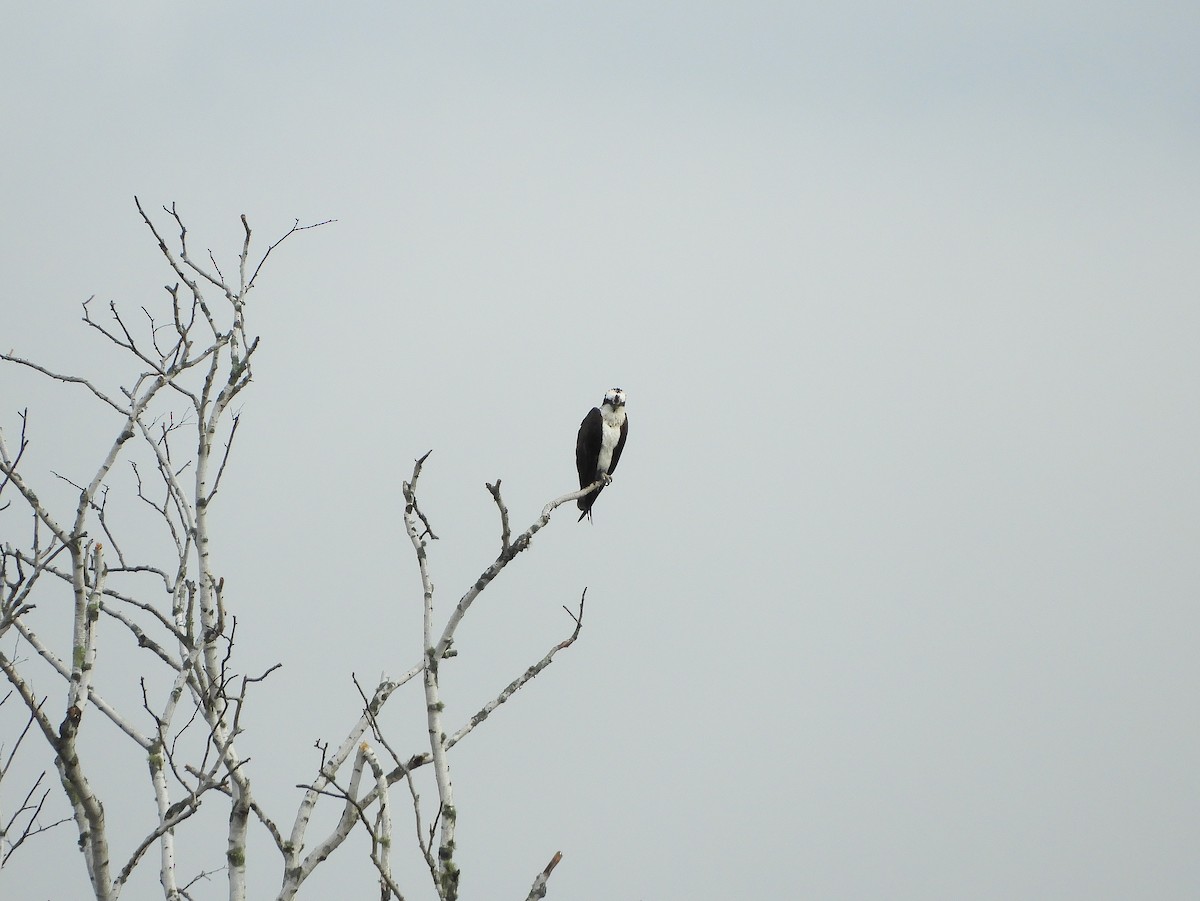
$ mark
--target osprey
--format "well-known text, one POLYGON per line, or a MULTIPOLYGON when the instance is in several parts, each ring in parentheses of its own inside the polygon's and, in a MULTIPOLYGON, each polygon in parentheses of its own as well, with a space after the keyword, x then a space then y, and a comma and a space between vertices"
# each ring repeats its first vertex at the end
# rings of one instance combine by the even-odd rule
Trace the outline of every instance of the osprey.
POLYGON ((628 422, 625 409, 625 392, 619 388, 612 388, 605 395, 602 406, 593 408, 583 419, 578 432, 576 448, 576 459, 580 488, 585 488, 599 480, 604 483, 593 492, 578 499, 577 505, 581 512, 579 522, 586 516, 591 520, 591 509, 600 492, 611 480, 611 476, 619 461, 628 434, 628 422))

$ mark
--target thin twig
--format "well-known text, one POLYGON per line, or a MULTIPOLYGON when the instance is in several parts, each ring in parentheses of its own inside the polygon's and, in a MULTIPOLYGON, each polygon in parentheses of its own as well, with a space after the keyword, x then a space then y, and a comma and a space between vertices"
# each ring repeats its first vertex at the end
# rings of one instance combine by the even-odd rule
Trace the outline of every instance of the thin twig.
POLYGON ((554 855, 543 871, 538 876, 535 880, 526 901, 538 901, 546 896, 547 890, 547 882, 553 871, 562 859, 562 852, 558 851, 554 855))
POLYGON ((508 511, 502 500, 500 492, 501 481, 498 477, 494 485, 489 483, 485 483, 487 488, 492 495, 499 510, 501 518, 502 532, 501 538, 502 544, 502 552, 509 551, 511 535, 508 511))
POLYGON ((423 538, 427 535, 433 540, 438 540, 438 536, 434 533, 428 520, 418 507, 416 499, 416 486, 424 463, 433 451, 431 449, 415 461, 413 474, 410 482, 402 483, 402 488, 409 511, 414 513, 421 521, 424 526, 425 530, 418 538, 423 538))

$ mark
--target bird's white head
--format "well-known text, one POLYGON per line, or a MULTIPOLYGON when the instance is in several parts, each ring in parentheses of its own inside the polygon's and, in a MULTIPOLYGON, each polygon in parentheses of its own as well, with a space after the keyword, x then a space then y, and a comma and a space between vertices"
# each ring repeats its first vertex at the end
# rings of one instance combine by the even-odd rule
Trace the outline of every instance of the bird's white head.
POLYGON ((613 388, 606 392, 604 399, 604 405, 608 406, 615 410, 624 407, 626 402, 626 395, 622 388, 613 388))

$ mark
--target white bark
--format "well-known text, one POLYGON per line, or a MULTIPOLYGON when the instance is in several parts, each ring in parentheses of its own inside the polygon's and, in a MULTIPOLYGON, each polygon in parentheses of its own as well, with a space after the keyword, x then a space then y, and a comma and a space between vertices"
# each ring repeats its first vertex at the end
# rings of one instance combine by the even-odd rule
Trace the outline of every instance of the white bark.
MULTIPOLYGON (((422 588, 421 659, 399 678, 382 677, 339 745, 328 754, 305 791, 285 834, 256 799, 251 778, 235 746, 253 679, 242 678, 240 693, 231 686, 232 618, 227 621, 218 542, 209 519, 238 422, 229 407, 250 382, 250 363, 259 341, 246 329, 246 302, 268 256, 301 226, 297 225, 255 261, 250 257, 251 229, 242 216, 243 238, 232 283, 213 257, 198 262, 189 247, 187 230, 174 208, 166 209, 179 234, 170 245, 139 203, 138 209, 177 281, 167 287, 169 314, 135 336, 112 303, 109 320, 97 321, 85 302, 84 323, 131 356, 140 370, 129 389, 112 397, 85 378, 62 374, 14 355, 0 353, 0 359, 84 391, 121 418, 114 438, 62 520, 46 507, 19 467, 26 446, 24 413, 20 447, 13 453, 0 432, 0 512, 14 499, 29 513, 35 529, 27 546, 0 543, 0 632, 17 644, 18 654, 0 653, 0 667, 56 764, 95 898, 115 901, 141 862, 155 856, 164 899, 189 898, 187 874, 177 872, 181 843, 205 840, 193 827, 193 815, 204 802, 228 804, 224 870, 231 901, 246 899, 249 837, 256 821, 270 834, 282 858, 279 899, 295 898, 309 875, 361 827, 372 836, 371 862, 385 892, 401 897, 392 872, 396 814, 390 787, 404 778, 413 806, 420 853, 429 865, 436 894, 445 901, 458 898, 457 812, 449 753, 578 637, 582 624, 582 599, 572 634, 503 688, 480 711, 451 720, 440 693, 439 669, 453 654, 452 639, 477 596, 526 548, 557 507, 596 489, 598 484, 551 501, 527 529, 512 539, 499 481, 489 486, 501 516, 501 550, 439 622, 427 550, 436 537, 418 506, 416 486, 423 457, 405 486, 405 526, 416 553, 422 588), (106 809, 87 774, 102 761, 85 760, 77 737, 98 718, 108 719, 128 741, 129 755, 115 764, 110 751, 103 766, 147 760, 147 788, 156 812, 114 876, 106 817, 123 808, 117 803, 106 809), (174 551, 168 563, 149 562, 130 552, 106 512, 110 478, 121 459, 131 459, 137 498, 153 510, 174 551), (146 651, 142 708, 121 710, 96 691, 101 625, 124 630, 146 651), (428 750, 398 757, 382 733, 379 715, 390 698, 420 673, 425 696, 428 750), (23 619, 37 594, 70 591, 70 614, 59 643, 39 637, 23 619), (425 839, 412 771, 430 764, 439 795, 435 827, 425 839), (330 797, 342 805, 337 822, 322 836, 309 835, 316 805, 330 797), (31 660, 44 662, 58 692, 42 698, 22 669, 31 660), (395 764, 387 771, 366 736, 368 729, 395 764), (146 596, 142 582, 148 575, 158 593, 146 596), (188 723, 200 721, 205 727, 183 735, 188 723)), ((540 877, 542 892, 558 856, 540 877)))

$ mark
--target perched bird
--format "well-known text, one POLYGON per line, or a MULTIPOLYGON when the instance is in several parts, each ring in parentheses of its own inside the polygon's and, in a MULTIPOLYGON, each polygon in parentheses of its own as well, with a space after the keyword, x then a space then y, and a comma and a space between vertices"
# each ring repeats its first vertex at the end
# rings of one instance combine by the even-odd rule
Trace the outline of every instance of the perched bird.
POLYGON ((580 521, 586 516, 591 520, 591 508, 604 486, 608 484, 618 463, 627 438, 628 422, 625 407, 626 399, 624 390, 612 387, 605 395, 602 406, 593 408, 583 419, 578 432, 576 448, 576 460, 580 489, 585 488, 599 480, 604 483, 593 492, 577 500, 577 506, 581 510, 580 521))

